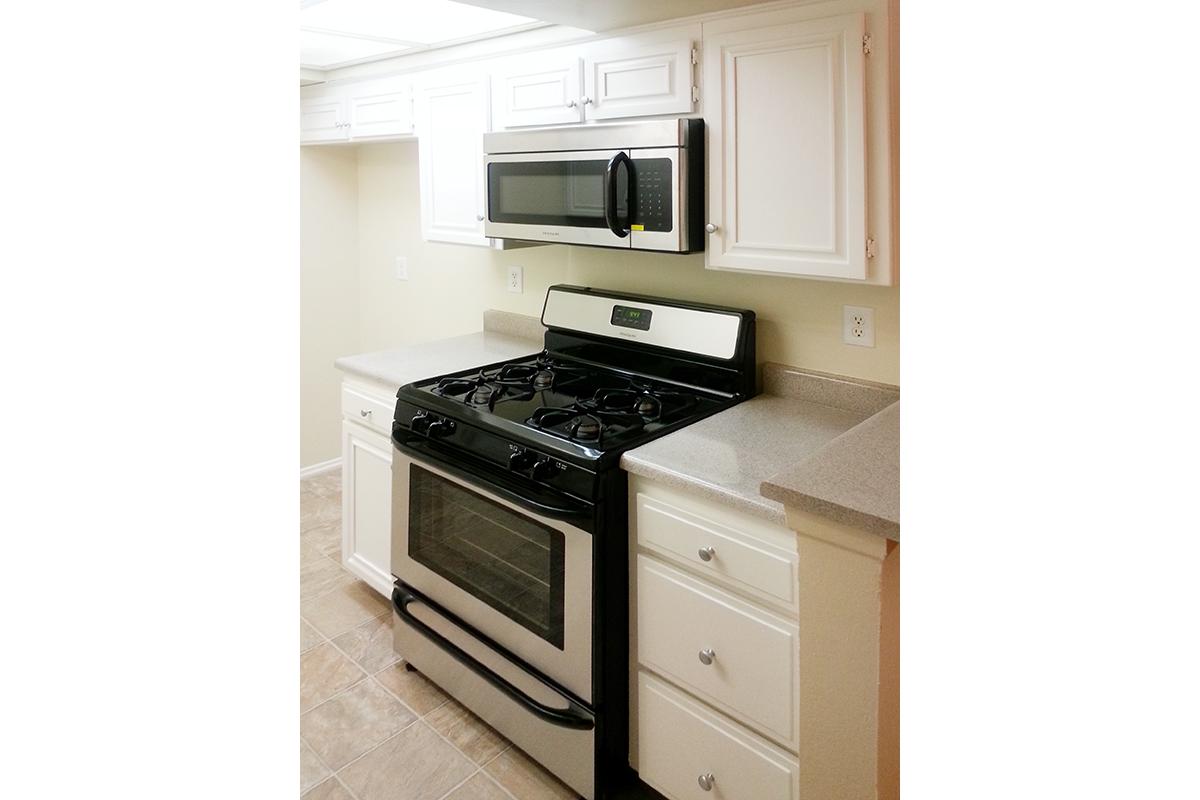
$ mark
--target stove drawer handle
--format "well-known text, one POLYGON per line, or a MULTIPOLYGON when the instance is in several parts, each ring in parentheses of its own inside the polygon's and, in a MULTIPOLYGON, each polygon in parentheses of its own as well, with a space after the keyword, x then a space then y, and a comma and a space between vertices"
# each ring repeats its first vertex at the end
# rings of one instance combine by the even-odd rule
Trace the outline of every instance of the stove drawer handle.
POLYGON ((572 699, 563 696, 570 706, 566 709, 554 708, 539 702, 493 671, 412 614, 408 607, 412 602, 425 604, 452 623, 470 633, 492 649, 497 649, 491 642, 475 634, 455 617, 397 583, 393 588, 392 599, 395 611, 405 622, 456 660, 540 719, 565 728, 580 730, 592 730, 595 725, 594 719, 572 699))

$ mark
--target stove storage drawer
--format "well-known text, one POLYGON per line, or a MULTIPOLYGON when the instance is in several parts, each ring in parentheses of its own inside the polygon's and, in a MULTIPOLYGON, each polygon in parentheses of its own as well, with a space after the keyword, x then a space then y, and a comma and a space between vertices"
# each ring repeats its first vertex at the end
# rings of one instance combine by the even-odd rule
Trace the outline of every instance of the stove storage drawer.
MULTIPOLYGON (((798 625, 745 602, 646 555, 637 556, 638 613, 637 618, 638 661, 664 675, 736 719, 793 750, 798 746, 798 625)), ((641 719, 649 719, 645 709, 640 710, 641 719)))
POLYGON ((392 421, 395 403, 392 399, 379 396, 363 387, 343 383, 341 394, 342 413, 347 419, 358 422, 390 437, 392 421))
POLYGON ((707 800, 711 798, 767 800, 798 800, 798 763, 795 756, 782 751, 752 733, 714 713, 646 672, 638 672, 638 699, 645 722, 641 728, 638 745, 639 776, 647 783, 673 800, 707 800))
POLYGON ((638 542, 643 547, 752 597, 778 605, 794 613, 798 586, 797 563, 793 531, 775 529, 770 523, 700 506, 697 498, 687 498, 689 511, 654 494, 639 491, 636 497, 638 542), (790 547, 780 546, 785 541, 790 547))

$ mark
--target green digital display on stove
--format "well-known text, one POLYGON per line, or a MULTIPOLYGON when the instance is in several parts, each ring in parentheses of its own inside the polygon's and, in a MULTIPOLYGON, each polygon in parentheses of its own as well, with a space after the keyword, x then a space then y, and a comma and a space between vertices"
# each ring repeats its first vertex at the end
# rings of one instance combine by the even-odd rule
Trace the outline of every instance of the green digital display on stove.
POLYGON ((611 320, 611 325, 646 331, 650 329, 652 310, 619 305, 614 305, 611 320))

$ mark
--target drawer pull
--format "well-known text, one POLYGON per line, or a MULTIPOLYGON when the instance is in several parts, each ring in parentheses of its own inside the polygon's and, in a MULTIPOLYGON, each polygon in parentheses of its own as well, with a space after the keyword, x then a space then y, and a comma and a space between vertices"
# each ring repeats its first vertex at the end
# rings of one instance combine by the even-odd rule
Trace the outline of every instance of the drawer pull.
POLYGON ((715 779, 711 772, 699 775, 697 781, 701 789, 707 792, 712 790, 715 783, 715 779))
POLYGON ((715 548, 709 546, 700 548, 698 552, 699 558, 703 561, 708 562, 712 560, 715 555, 715 548))
POLYGON ((705 648, 698 653, 698 657, 701 663, 705 665, 711 665, 715 659, 715 651, 710 648, 705 648))
POLYGON ((361 417, 366 418, 370 417, 372 414, 372 410, 366 409, 360 411, 361 417))

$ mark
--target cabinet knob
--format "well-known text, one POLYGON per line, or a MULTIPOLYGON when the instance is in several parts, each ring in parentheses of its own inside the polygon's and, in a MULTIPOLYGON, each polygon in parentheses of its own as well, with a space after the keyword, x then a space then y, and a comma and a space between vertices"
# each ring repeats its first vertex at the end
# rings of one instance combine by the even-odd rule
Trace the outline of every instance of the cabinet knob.
POLYGON ((571 99, 567 101, 566 106, 569 108, 573 108, 577 107, 578 103, 575 99, 571 99))
POLYGON ((486 215, 482 214, 477 214, 476 217, 477 221, 483 221, 486 215))
POLYGON ((701 663, 705 665, 711 665, 715 659, 715 651, 710 648, 705 648, 699 652, 698 657, 701 663))
POLYGON ((715 779, 711 772, 699 775, 697 781, 701 789, 707 792, 712 790, 715 783, 715 779))
POLYGON ((718 230, 718 226, 712 223, 709 223, 704 226, 707 233, 714 233, 718 230))
POLYGON ((708 562, 712 560, 715 554, 715 548, 709 546, 700 548, 698 551, 699 558, 703 561, 708 562))
POLYGON ((592 103, 592 99, 588 96, 587 97, 586 95, 581 98, 581 102, 585 105, 591 104, 592 103))
POLYGON ((360 410, 360 413, 361 417, 366 418, 371 416, 372 412, 372 410, 360 410))

